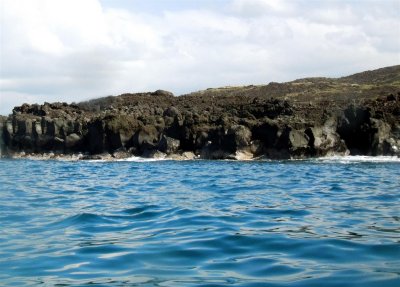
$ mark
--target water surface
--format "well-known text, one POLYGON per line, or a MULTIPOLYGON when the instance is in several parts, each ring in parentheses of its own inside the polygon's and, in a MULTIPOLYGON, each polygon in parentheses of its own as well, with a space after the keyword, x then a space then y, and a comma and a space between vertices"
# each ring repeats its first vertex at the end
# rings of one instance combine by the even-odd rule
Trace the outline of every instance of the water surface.
POLYGON ((5 286, 400 286, 400 162, 334 159, 327 160, 276 162, 170 161, 146 162, 72 162, 16 160, 0 160, 0 285, 5 286))

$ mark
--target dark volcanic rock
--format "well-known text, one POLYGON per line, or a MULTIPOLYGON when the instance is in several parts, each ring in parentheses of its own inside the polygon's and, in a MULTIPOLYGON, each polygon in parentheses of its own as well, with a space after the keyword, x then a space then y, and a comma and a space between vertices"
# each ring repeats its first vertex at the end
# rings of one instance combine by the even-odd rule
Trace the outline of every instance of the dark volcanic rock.
POLYGON ((142 126, 135 134, 133 138, 133 142, 134 146, 138 148, 139 150, 143 152, 147 150, 154 150, 158 144, 160 139, 160 134, 156 127, 151 125, 145 125, 147 126, 142 126))
POLYGON ((192 158, 196 155, 202 158, 219 159, 247 159, 255 157, 280 159, 289 158, 300 158, 341 154, 380 155, 400 155, 400 65, 338 79, 318 78, 302 79, 287 83, 273 83, 263 86, 231 87, 202 91, 178 97, 169 92, 161 90, 151 93, 126 94, 116 97, 110 96, 77 104, 51 103, 30 105, 26 104, 14 108, 11 115, 0 118, 0 144, 2 155, 22 152, 60 154, 83 153, 85 159, 117 159, 137 155, 159 157, 192 158))
POLYGON ((346 145, 349 149, 352 154, 370 154, 372 145, 372 140, 374 136, 375 130, 371 128, 371 116, 370 112, 367 108, 363 107, 357 107, 351 106, 346 109, 342 115, 339 120, 338 127, 338 132, 341 137, 345 141, 346 145))
POLYGON ((174 154, 178 152, 180 147, 180 140, 178 139, 176 139, 163 135, 158 145, 158 150, 167 154, 174 154))
POLYGON ((83 150, 83 137, 75 133, 74 133, 67 135, 65 138, 65 150, 68 152, 79 151, 83 150))
POLYGON ((243 125, 233 125, 227 130, 226 135, 224 138, 224 148, 225 150, 234 152, 248 148, 250 146, 252 139, 252 134, 249 128, 243 125))

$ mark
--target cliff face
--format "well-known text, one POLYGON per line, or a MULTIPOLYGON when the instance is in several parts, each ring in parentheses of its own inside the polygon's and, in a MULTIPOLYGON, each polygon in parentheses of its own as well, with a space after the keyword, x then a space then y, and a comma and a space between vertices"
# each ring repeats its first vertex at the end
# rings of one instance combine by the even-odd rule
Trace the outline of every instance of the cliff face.
POLYGON ((270 158, 275 159, 300 158, 338 154, 371 155, 400 155, 400 65, 338 79, 318 78, 303 79, 287 83, 271 83, 265 86, 232 87, 208 90, 177 97, 166 91, 157 91, 153 93, 127 94, 116 97, 107 97, 77 104, 58 103, 39 105, 24 105, 15 108, 10 116, 0 119, 2 153, 12 156, 20 153, 31 154, 51 153, 55 155, 64 154, 83 153, 87 159, 106 154, 110 157, 119 158, 133 155, 150 156, 169 155, 173 157, 198 157, 210 159, 270 158))

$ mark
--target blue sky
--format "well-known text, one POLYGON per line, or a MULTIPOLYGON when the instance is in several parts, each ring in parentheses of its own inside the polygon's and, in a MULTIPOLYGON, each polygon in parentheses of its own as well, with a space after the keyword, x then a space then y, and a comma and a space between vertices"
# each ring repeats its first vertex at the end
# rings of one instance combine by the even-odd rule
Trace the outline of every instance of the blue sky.
POLYGON ((159 89, 169 90, 178 95, 206 88, 233 85, 266 84, 272 81, 288 81, 303 77, 316 76, 336 77, 370 69, 400 64, 400 0, 365 1, 245 0, 20 0, 0 0, 0 114, 9 114, 14 106, 24 103, 38 103, 58 101, 76 102, 92 98, 129 92, 153 91, 159 89))

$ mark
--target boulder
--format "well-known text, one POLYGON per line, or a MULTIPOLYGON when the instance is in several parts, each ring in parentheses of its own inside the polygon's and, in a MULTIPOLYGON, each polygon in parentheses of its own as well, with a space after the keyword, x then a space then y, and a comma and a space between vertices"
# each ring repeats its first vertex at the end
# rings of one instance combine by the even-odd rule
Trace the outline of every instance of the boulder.
POLYGON ((181 158, 184 160, 192 160, 196 158, 196 155, 192 152, 184 152, 181 154, 181 158))
POLYGON ((388 138, 390 139, 385 139, 382 144, 382 150, 383 150, 382 154, 392 156, 396 156, 400 157, 400 140, 396 140, 393 138, 388 138))
POLYGON ((158 145, 158 150, 168 155, 177 153, 180 147, 180 140, 163 135, 158 145))
POLYGON ((65 137, 65 149, 71 151, 77 151, 82 150, 82 136, 79 135, 75 133, 73 133, 65 137))
POLYGON ((64 136, 68 136, 67 135, 77 132, 75 130, 75 122, 71 120, 70 120, 63 122, 62 130, 64 134, 64 136))
POLYGON ((144 158, 159 159, 164 159, 168 156, 166 154, 158 150, 145 150, 142 154, 141 156, 146 157, 144 158))
POLYGON ((227 134, 225 137, 225 146, 229 149, 235 152, 236 151, 241 150, 248 147, 250 145, 252 137, 252 133, 251 133, 250 129, 245 126, 241 125, 233 125, 228 129, 227 134))
POLYGON ((179 154, 171 154, 166 156, 166 159, 177 160, 192 160, 196 159, 196 155, 192 152, 184 152, 179 154))
POLYGON ((128 152, 125 148, 121 148, 117 150, 112 153, 112 157, 116 159, 123 159, 127 158, 132 157, 132 153, 128 152))
POLYGON ((81 157, 79 158, 82 160, 105 160, 109 161, 114 159, 113 158, 111 154, 107 153, 101 153, 97 154, 94 154, 84 155, 81 157))
POLYGON ((289 132, 288 139, 289 147, 295 150, 296 149, 304 149, 308 147, 309 138, 308 137, 304 132, 296 130, 290 130, 289 132))
POLYGON ((159 140, 159 133, 157 129, 153 126, 144 126, 138 130, 133 137, 133 143, 138 149, 142 151, 155 149, 158 144, 159 140))
POLYGON ((201 149, 199 154, 201 159, 208 159, 212 160, 219 159, 231 159, 231 152, 229 151, 224 150, 221 146, 211 141, 208 141, 201 149))
POLYGON ((138 123, 137 119, 130 115, 123 115, 113 114, 108 116, 104 118, 105 127, 105 131, 108 142, 108 146, 111 151, 116 150, 122 148, 128 148, 132 146, 132 137, 134 136, 135 132, 138 128, 138 123))
POLYGON ((254 158, 254 156, 252 152, 243 150, 241 151, 236 151, 236 152, 233 157, 233 159, 238 160, 244 161, 249 160, 255 159, 254 158))
POLYGON ((162 90, 157 90, 151 94, 154 94, 152 95, 160 96, 173 97, 174 95, 173 93, 168 91, 162 90))
POLYGON ((181 117, 181 113, 180 112, 176 107, 172 106, 170 107, 169 107, 164 111, 163 116, 166 117, 170 117, 174 118, 177 117, 181 117))
POLYGON ((371 154, 373 155, 386 154, 390 154, 393 152, 390 148, 394 145, 394 141, 390 141, 391 135, 391 128, 388 124, 381 120, 371 118, 371 129, 374 131, 373 134, 371 150, 371 154))
POLYGON ((287 126, 282 132, 278 132, 279 138, 278 142, 276 146, 268 149, 267 155, 273 158, 279 158, 283 159, 290 158, 303 158, 307 156, 311 155, 311 150, 309 146, 309 138, 305 132, 295 129, 289 126, 287 126))
POLYGON ((209 146, 205 146, 200 152, 200 153, 199 157, 202 159, 215 160, 228 159, 232 159, 232 157, 231 153, 228 152, 221 149, 217 149, 211 148, 209 146))
POLYGON ((348 151, 344 142, 336 131, 337 127, 337 123, 334 118, 330 118, 325 122, 323 126, 316 126, 306 129, 305 132, 309 139, 309 146, 311 147, 313 156, 341 155, 344 155, 348 153, 348 151))

